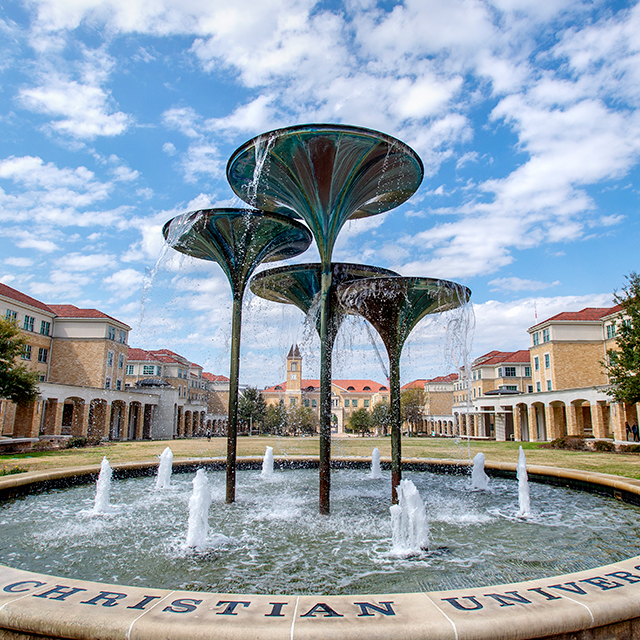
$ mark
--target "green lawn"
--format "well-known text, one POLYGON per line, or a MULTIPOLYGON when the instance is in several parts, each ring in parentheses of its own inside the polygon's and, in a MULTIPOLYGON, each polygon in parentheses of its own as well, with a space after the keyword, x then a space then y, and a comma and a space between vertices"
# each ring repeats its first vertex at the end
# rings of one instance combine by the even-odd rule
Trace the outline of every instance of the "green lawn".
MULTIPOLYGON (((525 449, 528 463, 608 473, 640 479, 640 456, 636 454, 622 454, 541 449, 537 443, 484 442, 456 443, 453 439, 439 438, 404 438, 402 445, 403 457, 464 459, 468 460, 481 451, 489 461, 517 463, 519 444, 525 449)), ((209 442, 205 439, 108 443, 97 447, 48 452, 0 455, 0 470, 8 471, 17 466, 26 471, 73 466, 99 464, 104 455, 112 463, 156 460, 167 445, 172 449, 175 459, 211 457, 224 457, 226 453, 226 439, 214 438, 209 442)), ((241 437, 238 441, 238 456, 263 456, 266 445, 273 446, 275 456, 318 455, 318 438, 262 437, 241 437)), ((334 438, 332 446, 332 456, 355 456, 370 457, 374 447, 379 448, 382 456, 390 456, 390 438, 357 438, 334 438)))

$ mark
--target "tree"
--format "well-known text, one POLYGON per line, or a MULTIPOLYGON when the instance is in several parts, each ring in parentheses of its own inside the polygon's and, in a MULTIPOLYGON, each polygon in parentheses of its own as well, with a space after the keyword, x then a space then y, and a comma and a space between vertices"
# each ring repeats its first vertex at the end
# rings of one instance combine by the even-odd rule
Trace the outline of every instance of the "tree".
POLYGON ((263 426, 264 433, 278 435, 282 435, 286 432, 287 426, 287 412, 282 398, 277 405, 269 405, 266 410, 263 426))
POLYGON ((626 278, 627 282, 620 292, 614 292, 614 301, 622 307, 622 320, 616 323, 615 334, 617 349, 607 350, 607 360, 601 363, 608 374, 610 386, 606 393, 611 396, 618 402, 633 404, 640 402, 640 276, 635 272, 631 272, 626 278))
POLYGON ((35 400, 39 394, 37 373, 29 371, 23 363, 17 363, 16 360, 24 351, 27 341, 13 322, 0 318, 0 397, 6 398, 16 403, 25 403, 35 400))
POLYGON ((296 404, 289 407, 287 411, 287 420, 288 426, 291 431, 292 435, 306 434, 311 435, 317 432, 319 428, 319 420, 316 414, 311 408, 296 404))
POLYGON ((363 438, 365 433, 369 433, 372 425, 371 416, 368 410, 364 408, 360 408, 351 413, 347 426, 347 430, 356 433, 360 433, 363 438))
POLYGON ((409 388, 401 392, 401 413, 403 421, 409 426, 409 432, 416 432, 419 424, 421 424, 424 404, 424 390, 417 388, 409 388))
POLYGON ((238 406, 238 420, 246 426, 253 429, 260 428, 265 419, 266 413, 266 404, 262 395, 255 387, 247 387, 239 399, 238 406))
POLYGON ((391 415, 389 402, 383 401, 375 404, 371 412, 371 421, 373 429, 377 429, 379 434, 387 435, 391 428, 391 415))

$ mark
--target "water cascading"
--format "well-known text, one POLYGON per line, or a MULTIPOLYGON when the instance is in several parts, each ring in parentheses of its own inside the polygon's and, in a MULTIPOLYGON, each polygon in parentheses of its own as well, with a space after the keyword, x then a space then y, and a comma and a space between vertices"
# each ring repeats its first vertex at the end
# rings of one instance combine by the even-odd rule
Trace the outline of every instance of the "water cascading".
POLYGON ((377 447, 372 450, 372 456, 371 467, 369 477, 372 479, 382 479, 383 477, 381 469, 380 458, 380 452, 377 447))
POLYGON ((209 531, 208 513, 212 500, 212 495, 208 479, 206 473, 203 469, 199 469, 192 483, 193 487, 192 495, 189 500, 189 508, 188 529, 186 539, 186 546, 200 551, 205 550, 209 531))
POLYGON ((526 468, 526 457, 522 445, 519 448, 519 457, 517 467, 518 490, 519 506, 517 517, 522 518, 528 518, 531 514, 528 476, 526 468))
POLYGON ((487 490, 489 479, 484 469, 485 461, 485 455, 480 452, 474 456, 471 479, 472 490, 482 491, 487 490))
POLYGON ((96 491, 93 510, 93 513, 98 514, 103 514, 108 513, 114 509, 110 504, 110 493, 112 473, 112 469, 106 457, 104 457, 101 463, 101 467, 98 479, 96 483, 96 491))
POLYGON ((166 447, 160 456, 156 480, 156 489, 168 488, 170 485, 172 472, 173 454, 170 448, 166 447))
POLYGON ((273 447, 267 445, 265 452, 262 465, 261 476, 264 479, 268 479, 272 477, 274 472, 274 466, 273 447))
POLYGON ((424 504, 416 487, 411 481, 405 479, 400 482, 397 488, 398 502, 390 507, 392 534, 392 554, 402 557, 408 557, 418 555, 429 549, 429 528, 424 504))

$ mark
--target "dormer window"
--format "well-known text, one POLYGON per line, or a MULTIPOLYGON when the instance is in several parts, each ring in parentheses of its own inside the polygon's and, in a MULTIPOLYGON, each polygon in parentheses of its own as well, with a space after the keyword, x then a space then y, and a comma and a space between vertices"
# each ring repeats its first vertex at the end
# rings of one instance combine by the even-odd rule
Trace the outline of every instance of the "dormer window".
POLYGON ((347 389, 347 391, 355 391, 355 388, 352 386, 348 386, 347 389))
POLYGON ((371 388, 368 386, 364 386, 363 389, 363 391, 371 391, 371 388))

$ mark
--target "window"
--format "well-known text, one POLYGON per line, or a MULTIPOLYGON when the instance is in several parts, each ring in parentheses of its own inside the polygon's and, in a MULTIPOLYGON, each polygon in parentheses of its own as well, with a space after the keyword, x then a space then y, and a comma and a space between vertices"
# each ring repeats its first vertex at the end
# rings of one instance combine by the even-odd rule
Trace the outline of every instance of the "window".
POLYGON ((350 405, 350 401, 349 399, 345 399, 344 401, 344 405, 345 407, 349 407, 350 405))
POLYGON ((119 354, 118 363, 118 367, 119 369, 123 369, 124 365, 124 356, 123 354, 119 354))
POLYGON ((154 375, 155 366, 151 365, 143 365, 143 375, 154 375))
POLYGON ((473 398, 476 398, 476 388, 473 388, 473 398))
POLYGON ((111 378, 107 377, 105 380, 105 389, 110 389, 111 387, 111 378))
POLYGON ((536 356, 534 359, 534 367, 535 371, 538 371, 539 369, 539 357, 536 356))
POLYGON ((296 398, 290 398, 290 404, 291 406, 295 406, 296 404, 296 398))
POLYGON ((504 367, 504 377, 516 377, 516 367, 514 366, 508 366, 504 367))
POLYGON ((25 345, 24 349, 22 353, 21 358, 24 360, 31 360, 31 353, 32 349, 31 345, 25 345))
POLYGON ((17 322, 17 312, 7 308, 6 312, 5 319, 11 322, 17 322))
POLYGON ((129 364, 126 368, 126 374, 129 375, 134 375, 134 365, 129 364))
POLYGON ((611 339, 615 337, 616 330, 616 326, 614 322, 610 324, 606 325, 606 333, 607 339, 611 339))
POLYGON ((536 390, 537 392, 541 392, 541 384, 540 382, 536 382, 536 390))
POLYGON ((367 408, 370 406, 370 401, 367 399, 366 399, 362 402, 364 402, 364 407, 367 408))
POLYGON ((24 320, 23 329, 29 331, 33 332, 34 328, 35 318, 31 316, 25 315, 24 320))
POLYGON ((533 346, 535 346, 539 345, 539 332, 535 332, 534 334, 533 332, 533 346))
POLYGON ((528 385, 527 388, 527 393, 533 393, 533 385, 528 385))
POLYGON ((524 377, 531 377, 531 367, 529 366, 525 366, 524 369, 524 377))
POLYGON ((481 370, 478 370, 477 373, 477 379, 480 380, 481 378, 481 370))
POLYGON ((547 328, 543 330, 542 335, 543 339, 543 343, 549 342, 550 340, 550 332, 549 328, 547 328))
POLYGON ((157 365, 156 368, 156 375, 160 376, 162 373, 162 367, 159 365, 157 365))
POLYGON ((107 354, 107 365, 108 367, 112 367, 113 365, 113 359, 114 353, 111 351, 110 350, 107 354))
POLYGON ((317 408, 317 401, 316 399, 312 399, 311 402, 311 406, 315 408, 316 406, 317 408))
POLYGON ((40 333, 43 335, 50 335, 50 330, 51 326, 49 322, 43 320, 41 323, 40 333))
POLYGON ((116 383, 116 388, 117 390, 121 390, 121 380, 117 380, 116 383))
POLYGON ((292 362, 291 365, 291 371, 298 371, 298 363, 296 362, 292 362))
POLYGON ((108 328, 108 339, 111 340, 115 341, 116 335, 116 330, 114 327, 110 326, 108 328))
POLYGON ((126 344, 126 338, 127 336, 126 331, 122 330, 119 330, 119 337, 118 341, 123 344, 126 344))
POLYGON ((548 392, 552 390, 552 382, 551 380, 547 380, 546 383, 548 392))
POLYGON ((357 407, 358 405, 358 401, 357 399, 353 399, 352 402, 352 407, 357 407))
POLYGON ((309 407, 310 401, 309 403, 309 399, 304 399, 304 402, 303 403, 305 407, 309 407))
POLYGON ((546 368, 550 368, 550 354, 544 354, 545 369, 546 368))
POLYGON ((39 348, 38 355, 38 362, 43 363, 47 363, 48 359, 48 349, 46 348, 39 348))

